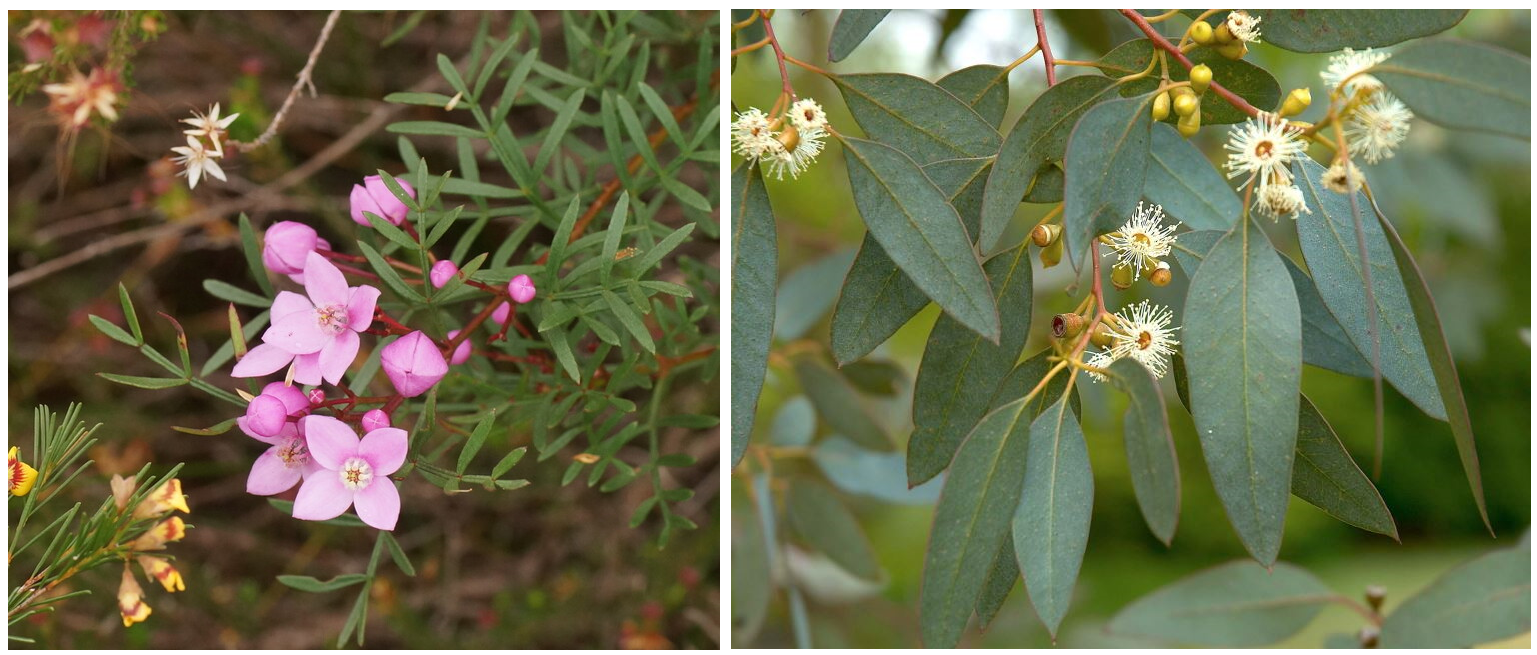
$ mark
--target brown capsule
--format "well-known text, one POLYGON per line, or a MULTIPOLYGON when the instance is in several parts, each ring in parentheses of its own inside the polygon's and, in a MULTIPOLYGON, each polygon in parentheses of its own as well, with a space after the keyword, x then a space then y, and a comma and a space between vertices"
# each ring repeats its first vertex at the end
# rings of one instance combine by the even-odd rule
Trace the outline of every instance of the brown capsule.
POLYGON ((1085 325, 1084 317, 1075 313, 1063 313, 1054 315, 1051 326, 1053 336, 1059 339, 1073 337, 1081 333, 1085 325))
POLYGON ((1061 229, 1060 225, 1050 224, 1043 224, 1035 227, 1031 234, 1032 242, 1039 247, 1045 248, 1053 243, 1058 239, 1061 229))
POLYGON ((1380 633, 1380 629, 1375 626, 1369 625, 1362 628, 1358 634, 1359 643, 1364 648, 1375 648, 1378 644, 1380 633))
POLYGON ((1161 263, 1159 267, 1155 268, 1148 276, 1150 283, 1158 287, 1167 286, 1172 280, 1172 273, 1167 263, 1161 263))
POLYGON ((1367 585, 1365 592, 1365 598, 1373 610, 1380 610, 1386 595, 1386 588, 1380 585, 1367 585))

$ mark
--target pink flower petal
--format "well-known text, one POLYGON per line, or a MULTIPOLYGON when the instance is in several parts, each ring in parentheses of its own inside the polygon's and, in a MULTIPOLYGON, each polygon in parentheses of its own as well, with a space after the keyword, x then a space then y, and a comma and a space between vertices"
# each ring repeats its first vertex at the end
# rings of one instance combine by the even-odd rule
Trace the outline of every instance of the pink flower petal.
POLYGON ((373 322, 377 300, 381 293, 379 289, 365 284, 352 289, 347 305, 348 317, 348 328, 355 332, 361 332, 368 329, 373 322))
POLYGON ((262 341, 292 353, 303 354, 317 352, 332 339, 332 335, 322 330, 318 324, 314 310, 304 313, 294 313, 275 321, 263 334, 262 341))
POLYGON ((266 496, 277 494, 289 490, 301 480, 301 473, 299 468, 288 468, 276 454, 278 447, 274 446, 256 459, 248 477, 246 489, 248 493, 266 496))
POLYGON ((398 428, 387 427, 374 430, 366 434, 361 441, 358 448, 359 456, 368 461, 375 476, 387 476, 400 469, 407 455, 408 443, 406 431, 398 428))
POLYGON ((306 477, 295 499, 293 510, 293 517, 306 520, 328 520, 341 515, 353 504, 354 493, 346 488, 341 481, 339 474, 331 471, 322 471, 317 474, 306 477))
POLYGON ((339 470, 347 459, 358 455, 359 439, 353 430, 344 423, 330 416, 310 415, 301 419, 301 430, 305 435, 311 458, 327 469, 339 470))
POLYGON ((368 486, 357 492, 353 498, 359 518, 369 525, 378 529, 388 531, 393 530, 396 525, 400 509, 400 500, 398 491, 393 481, 380 475, 376 470, 376 476, 368 486))
POLYGON ((267 436, 259 435, 250 430, 246 423, 246 417, 237 417, 237 426, 246 434, 257 440, 267 444, 276 445, 284 441, 286 438, 298 436, 296 424, 291 422, 284 425, 281 431, 275 435, 267 436))
POLYGON ((355 184, 350 194, 350 213, 353 220, 360 225, 366 227, 371 227, 371 223, 367 219, 362 212, 367 211, 383 217, 383 211, 370 195, 368 191, 364 186, 355 184))
POLYGON ((270 316, 274 322, 291 314, 302 312, 307 314, 313 312, 314 304, 304 295, 288 291, 280 291, 276 297, 271 308, 270 316))
POLYGON ((263 393, 250 401, 245 414, 246 428, 251 432, 265 436, 272 436, 277 434, 287 422, 288 412, 283 402, 279 398, 263 393))
POLYGON ((304 274, 306 291, 310 299, 317 307, 331 305, 343 305, 348 301, 349 289, 342 273, 324 257, 312 251, 307 257, 304 274))
POLYGON ((294 356, 294 374, 293 378, 296 383, 307 385, 319 385, 322 381, 319 352, 298 355, 294 356))
POLYGON ((360 346, 360 339, 357 333, 345 330, 335 335, 331 343, 322 348, 319 354, 319 368, 324 379, 331 384, 337 384, 355 359, 360 346))
POLYGON ((285 367, 295 358, 293 354, 281 348, 268 344, 261 344, 249 350, 245 356, 238 361, 231 374, 234 377, 242 378, 263 376, 272 373, 285 367))

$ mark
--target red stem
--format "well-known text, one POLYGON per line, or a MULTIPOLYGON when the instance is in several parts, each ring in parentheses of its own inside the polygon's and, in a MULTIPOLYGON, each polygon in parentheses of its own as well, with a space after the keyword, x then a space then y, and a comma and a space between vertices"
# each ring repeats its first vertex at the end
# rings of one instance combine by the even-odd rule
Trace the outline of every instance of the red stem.
POLYGON ((1047 37, 1042 9, 1034 9, 1033 14, 1039 44, 1043 59, 1048 87, 1054 86, 1056 82, 1055 67, 1055 59, 1052 53, 1047 37))
MULTIPOLYGON (((1135 10, 1123 9, 1118 11, 1141 29, 1157 47, 1168 52, 1176 58, 1187 70, 1193 68, 1194 64, 1176 46, 1163 36, 1135 10)), ((1214 81, 1210 83, 1209 88, 1230 104, 1251 117, 1258 115, 1259 110, 1240 97, 1214 81)))
POLYGON ((783 93, 793 99, 795 94, 790 82, 785 62, 786 56, 781 48, 772 26, 767 10, 759 9, 767 39, 774 52, 781 75, 783 93))

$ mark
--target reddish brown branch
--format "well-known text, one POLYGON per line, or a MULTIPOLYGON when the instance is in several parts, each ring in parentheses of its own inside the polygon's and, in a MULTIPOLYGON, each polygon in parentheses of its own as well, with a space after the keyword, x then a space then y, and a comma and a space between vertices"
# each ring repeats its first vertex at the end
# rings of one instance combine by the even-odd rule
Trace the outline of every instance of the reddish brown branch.
MULTIPOLYGON (((1194 67, 1194 63, 1183 54, 1180 49, 1163 36, 1144 18, 1134 10, 1123 9, 1119 12, 1131 21, 1148 36, 1155 46, 1168 52, 1188 70, 1194 67)), ((1260 110, 1250 104, 1242 98, 1213 81, 1209 87, 1215 93, 1230 104, 1241 111, 1250 116, 1257 116, 1260 110)))
POLYGON ((1042 54, 1047 82, 1049 87, 1056 84, 1055 66, 1055 59, 1051 50, 1046 33, 1044 18, 1042 9, 1034 9, 1033 14, 1039 47, 1042 54))

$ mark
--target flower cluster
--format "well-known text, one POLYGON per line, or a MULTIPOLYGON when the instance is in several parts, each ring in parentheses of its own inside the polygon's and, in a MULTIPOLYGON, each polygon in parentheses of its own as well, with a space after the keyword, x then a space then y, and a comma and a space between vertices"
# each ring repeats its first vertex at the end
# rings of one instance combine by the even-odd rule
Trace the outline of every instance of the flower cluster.
MULTIPOLYGON (((1343 129, 1351 155, 1359 154, 1366 163, 1375 164, 1392 157, 1394 152, 1406 138, 1414 115, 1402 102, 1387 91, 1381 81, 1366 72, 1389 58, 1389 53, 1371 50, 1357 51, 1348 48, 1331 57, 1329 65, 1321 74, 1322 81, 1347 102, 1343 129)), ((1360 178, 1353 166, 1342 158, 1331 171, 1337 184, 1331 184, 1330 188, 1342 194, 1360 187, 1360 178)))
POLYGON ((224 157, 223 143, 226 129, 239 117, 238 113, 220 118, 220 105, 215 103, 205 115, 194 110, 193 118, 181 120, 192 128, 185 130, 187 145, 170 148, 177 155, 172 161, 185 169, 180 173, 188 178, 190 188, 194 188, 204 175, 224 181, 228 181, 218 161, 224 157))
MULTIPOLYGON (((1156 377, 1162 378, 1167 372, 1170 359, 1178 342, 1172 333, 1180 328, 1170 326, 1172 319, 1172 310, 1144 300, 1115 314, 1114 319, 1106 325, 1105 333, 1109 340, 1109 345, 1091 355, 1087 364, 1102 370, 1115 361, 1124 357, 1130 357, 1143 365, 1156 377)), ((1104 381, 1103 374, 1090 370, 1090 378, 1096 381, 1104 381)))
POLYGON ((1247 176, 1242 186, 1250 186, 1254 199, 1254 206, 1259 212, 1276 220, 1287 214, 1294 219, 1301 213, 1311 213, 1303 200, 1302 192, 1293 182, 1290 165, 1305 153, 1307 147, 1300 137, 1301 129, 1275 114, 1261 112, 1257 115, 1232 129, 1225 147, 1229 152, 1227 164, 1229 178, 1247 176))
MULTIPOLYGON (((118 593, 119 610, 125 627, 146 620, 152 612, 151 608, 144 600, 144 591, 133 574, 132 565, 136 561, 148 580, 159 583, 168 594, 185 590, 183 577, 166 556, 149 553, 165 550, 166 544, 179 541, 185 536, 187 526, 180 516, 165 516, 172 511, 190 513, 179 479, 172 478, 153 490, 131 509, 132 520, 160 519, 149 529, 127 544, 123 552, 124 570, 118 593)), ((120 512, 130 512, 128 505, 135 489, 135 481, 115 474, 111 482, 115 504, 120 512)))
POLYGON ((781 180, 787 171, 794 180, 811 165, 824 148, 823 140, 828 134, 828 120, 822 108, 814 99, 804 98, 794 102, 783 116, 773 117, 754 107, 738 114, 731 127, 734 152, 747 159, 749 165, 760 162, 767 166, 768 173, 781 180))

